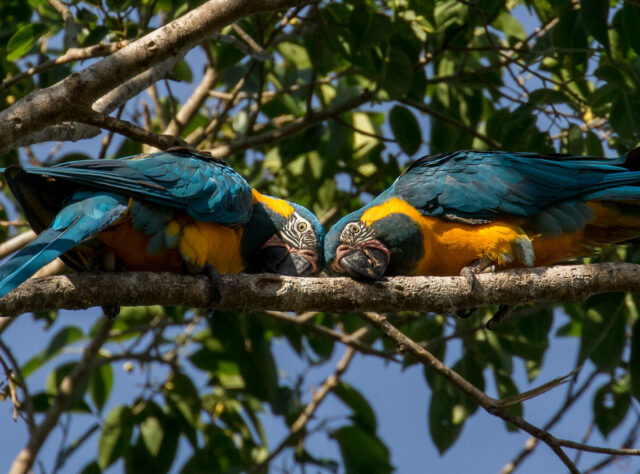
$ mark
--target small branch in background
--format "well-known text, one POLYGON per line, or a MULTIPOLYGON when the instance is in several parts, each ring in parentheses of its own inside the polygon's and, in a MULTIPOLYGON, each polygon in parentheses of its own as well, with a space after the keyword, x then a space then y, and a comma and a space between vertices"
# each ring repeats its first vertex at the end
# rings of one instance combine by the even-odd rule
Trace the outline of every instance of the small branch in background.
POLYGON ((207 137, 211 137, 212 141, 214 141, 225 120, 227 115, 233 106, 236 98, 245 84, 257 63, 252 60, 246 72, 235 85, 232 90, 232 99, 224 103, 222 109, 210 123, 202 130, 192 133, 187 139, 191 146, 196 147, 204 141, 207 137))
POLYGON ((139 142, 151 145, 161 150, 177 146, 185 146, 188 144, 179 137, 161 134, 156 134, 134 124, 130 122, 125 121, 94 111, 86 112, 82 111, 78 111, 78 121, 84 123, 92 125, 115 132, 139 142))
POLYGON ((207 98, 211 89, 214 85, 217 77, 215 71, 212 67, 207 67, 203 78, 192 94, 180 109, 176 115, 164 130, 164 134, 178 136, 184 128, 192 119, 196 114, 207 98))
POLYGON ((70 48, 62 55, 56 58, 30 68, 12 77, 4 79, 0 85, 0 92, 1 92, 17 82, 28 77, 44 72, 55 67, 76 61, 80 61, 92 58, 107 56, 129 44, 129 40, 122 40, 118 42, 107 44, 102 43, 84 48, 70 48))
POLYGON ((34 411, 33 401, 29 391, 21 368, 12 352, 0 337, 0 349, 5 355, 10 362, 13 374, 22 390, 24 402, 22 405, 26 418, 26 423, 30 434, 35 430, 34 411))
POLYGON ((341 343, 354 349, 361 353, 376 356, 392 362, 401 363, 401 360, 397 359, 393 353, 378 350, 365 343, 361 342, 360 338, 355 338, 351 335, 320 325, 314 324, 302 315, 307 314, 315 318, 316 312, 303 313, 297 316, 293 316, 285 312, 273 311, 266 311, 263 313, 275 319, 299 326, 306 330, 341 343))
POLYGON ((424 113, 430 115, 436 119, 450 124, 458 128, 464 132, 481 140, 491 147, 497 149, 501 148, 501 143, 481 133, 475 129, 466 125, 458 120, 448 116, 427 105, 408 98, 404 98, 399 101, 404 104, 417 109, 424 113))
POLYGON ((115 320, 104 318, 92 340, 85 350, 82 359, 73 369, 70 374, 64 377, 52 405, 47 411, 42 421, 32 432, 27 444, 16 457, 10 469, 10 474, 24 474, 30 471, 41 448, 50 433, 57 424, 62 413, 68 409, 76 392, 86 377, 88 377, 99 350, 106 341, 110 330, 115 320))
MULTIPOLYGON (((27 222, 15 220, 14 221, 0 220, 0 227, 29 227, 29 225, 27 222)), ((2 245, 1 243, 0 246, 2 245)))
POLYGON ((65 33, 64 35, 66 44, 71 47, 77 47, 78 43, 77 36, 79 32, 79 26, 75 23, 73 15, 67 6, 63 4, 60 0, 46 0, 62 17, 65 24, 65 33))
POLYGON ((560 440, 512 413, 504 407, 500 406, 500 402, 484 393, 439 360, 428 351, 408 337, 387 321, 385 317, 377 313, 366 312, 362 314, 362 318, 385 335, 390 340, 394 342, 401 353, 409 353, 415 357, 424 365, 432 369, 463 392, 467 396, 473 399, 489 413, 510 422, 545 442, 562 461, 572 474, 579 474, 578 470, 562 449, 560 440))
MULTIPOLYGON (((244 43, 232 35, 217 34, 212 36, 213 40, 226 44, 230 44, 248 56, 259 62, 263 62, 268 60, 273 61, 274 59, 270 53, 261 48, 252 40, 251 41, 256 47, 244 43)), ((231 26, 236 26, 235 24, 231 26)))
POLYGON ((213 156, 219 158, 225 158, 235 153, 268 144, 299 132, 316 123, 318 123, 351 110, 363 104, 371 99, 372 95, 370 91, 366 90, 359 95, 327 109, 314 112, 312 115, 307 115, 294 120, 274 130, 258 135, 251 136, 241 140, 228 144, 217 146, 210 150, 213 156))
POLYGON ((253 53, 251 56, 255 59, 259 61, 263 61, 267 60, 274 61, 273 57, 270 53, 265 51, 245 30, 240 27, 238 23, 234 23, 230 26, 251 49, 253 53))
MULTIPOLYGON (((270 462, 276 457, 299 436, 319 406, 325 398, 338 384, 341 377, 347 369, 352 359, 356 352, 352 347, 347 347, 346 351, 336 366, 334 373, 327 378, 322 385, 313 395, 312 399, 305 407, 301 413, 291 426, 289 434, 278 445, 263 461, 249 469, 248 473, 252 474, 262 472, 266 469, 270 462)), ((354 336, 355 339, 363 336, 367 332, 367 328, 361 328, 360 334, 354 336)))
MULTIPOLYGON (((598 370, 594 370, 580 388, 574 392, 570 388, 563 404, 549 421, 544 425, 543 430, 546 431, 550 430, 555 424, 561 420, 563 416, 576 400, 580 398, 590 386, 593 381, 598 374, 598 370)), ((513 460, 504 466, 499 474, 512 474, 515 470, 534 450, 537 445, 539 440, 532 436, 526 441, 525 446, 516 456, 513 460)))
POLYGON ((33 230, 28 230, 0 244, 0 259, 4 258, 9 255, 19 250, 28 244, 36 238, 37 234, 33 230))
POLYGON ((154 108, 154 115, 158 121, 160 125, 161 129, 166 129, 167 125, 164 115, 164 111, 160 102, 157 87, 155 83, 153 83, 147 88, 146 92, 150 97, 152 101, 154 108))
MULTIPOLYGON (((108 148, 112 141, 114 136, 114 131, 110 131, 101 139, 101 146, 100 151, 98 155, 98 159, 105 159, 108 149, 108 148)), ((124 110, 124 106, 120 106, 116 114, 116 119, 121 119, 122 114, 124 110)), ((143 109, 147 104, 143 101, 142 101, 143 109)))
MULTIPOLYGON (((9 394, 12 404, 12 409, 13 421, 16 422, 19 417, 19 410, 21 406, 17 396, 16 386, 14 380, 14 375, 12 371, 2 357, 0 355, 0 365, 2 365, 7 383, 8 384, 9 394)), ((2 397, 4 402, 4 395, 3 397, 2 397)))
POLYGON ((60 274, 66 271, 68 273, 69 269, 64 263, 61 259, 57 258, 56 259, 38 270, 31 278, 42 278, 60 274))

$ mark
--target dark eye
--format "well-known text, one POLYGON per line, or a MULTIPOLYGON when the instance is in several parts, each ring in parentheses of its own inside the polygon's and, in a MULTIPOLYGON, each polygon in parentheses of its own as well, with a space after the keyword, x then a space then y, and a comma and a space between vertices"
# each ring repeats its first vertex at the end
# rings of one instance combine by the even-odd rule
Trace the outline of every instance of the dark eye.
POLYGON ((347 231, 352 234, 356 234, 360 232, 360 226, 355 223, 350 223, 347 227, 347 231))
POLYGON ((303 232, 307 230, 307 224, 304 222, 299 222, 298 224, 297 222, 296 228, 298 232, 303 232))

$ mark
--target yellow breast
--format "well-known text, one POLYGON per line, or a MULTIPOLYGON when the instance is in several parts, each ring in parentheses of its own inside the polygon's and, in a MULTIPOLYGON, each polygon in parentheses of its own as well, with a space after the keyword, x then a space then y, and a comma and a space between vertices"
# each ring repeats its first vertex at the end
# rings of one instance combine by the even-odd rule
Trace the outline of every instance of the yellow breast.
POLYGON ((245 269, 242 262, 240 246, 243 228, 233 229, 222 224, 192 221, 181 224, 182 234, 178 247, 181 255, 190 263, 202 268, 205 263, 212 264, 221 274, 238 273, 245 269))

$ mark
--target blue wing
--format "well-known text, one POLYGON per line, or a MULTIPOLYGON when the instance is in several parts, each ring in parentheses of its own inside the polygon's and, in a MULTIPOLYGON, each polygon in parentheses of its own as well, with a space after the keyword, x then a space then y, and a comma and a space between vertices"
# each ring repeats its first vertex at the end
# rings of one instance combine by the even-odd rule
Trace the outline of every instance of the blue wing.
POLYGON ((532 217, 531 224, 535 231, 553 234, 582 228, 593 216, 585 202, 591 200, 640 200, 640 171, 635 171, 637 163, 629 166, 630 158, 626 155, 618 158, 606 159, 565 155, 479 151, 460 151, 458 152, 428 156, 418 160, 402 175, 396 181, 388 192, 401 197, 426 215, 470 223, 481 223, 504 217, 532 217))
POLYGON ((233 225, 243 225, 250 219, 252 210, 252 190, 248 183, 228 165, 207 155, 180 149, 113 160, 87 160, 66 163, 46 168, 23 168, 27 174, 56 178, 80 187, 113 192, 142 199, 146 201, 186 212, 198 220, 233 225))
POLYGON ((11 291, 41 268, 66 252, 105 229, 127 212, 127 199, 121 196, 109 193, 79 192, 74 196, 74 200, 64 207, 52 222, 50 227, 41 232, 35 240, 11 257, 0 269, 0 298, 11 291))

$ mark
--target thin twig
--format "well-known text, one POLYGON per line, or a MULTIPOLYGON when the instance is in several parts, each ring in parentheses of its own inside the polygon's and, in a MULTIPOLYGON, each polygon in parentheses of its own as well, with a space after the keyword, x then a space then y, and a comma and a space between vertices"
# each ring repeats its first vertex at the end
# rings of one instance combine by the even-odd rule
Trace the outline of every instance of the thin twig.
POLYGON ((341 376, 343 375, 356 352, 353 347, 347 347, 346 351, 336 367, 334 373, 327 378, 322 385, 314 394, 311 401, 305 407, 301 413, 291 426, 289 434, 278 445, 263 461, 249 469, 247 473, 252 474, 262 472, 269 464, 277 456, 300 435, 303 429, 311 418, 320 404, 331 391, 339 382, 341 376))
POLYGON ((78 388, 86 377, 90 375, 91 368, 100 348, 106 342, 110 330, 115 320, 104 317, 102 322, 90 344, 86 347, 82 359, 73 369, 70 374, 64 377, 52 405, 47 411, 42 421, 32 432, 26 446, 20 452, 15 459, 10 470, 10 474, 25 474, 30 470, 45 440, 56 425, 62 413, 68 409, 78 388))

